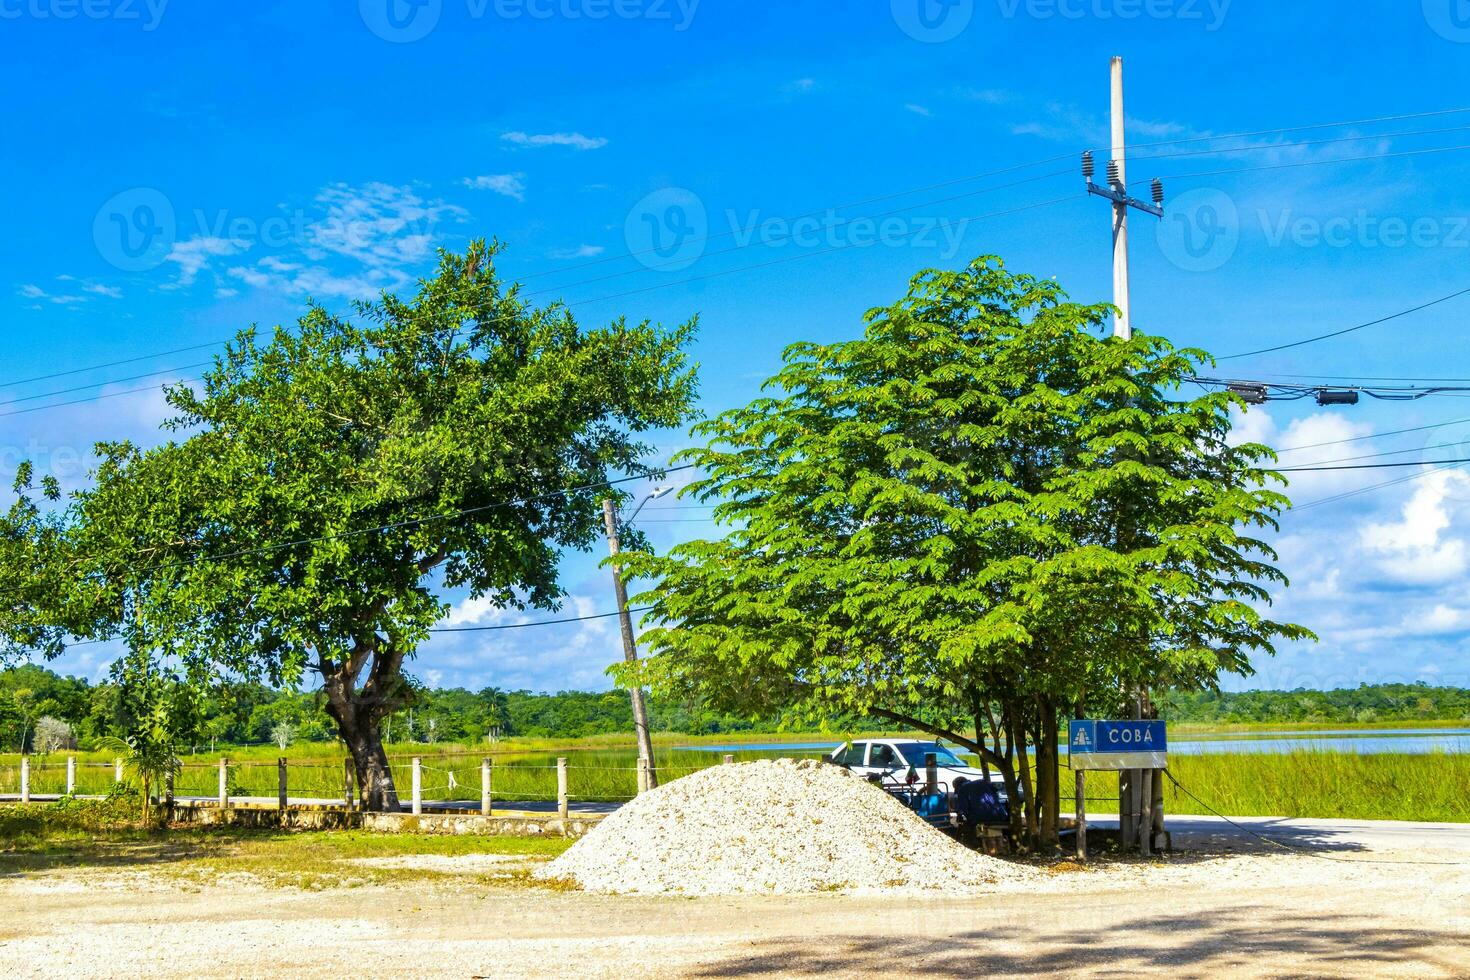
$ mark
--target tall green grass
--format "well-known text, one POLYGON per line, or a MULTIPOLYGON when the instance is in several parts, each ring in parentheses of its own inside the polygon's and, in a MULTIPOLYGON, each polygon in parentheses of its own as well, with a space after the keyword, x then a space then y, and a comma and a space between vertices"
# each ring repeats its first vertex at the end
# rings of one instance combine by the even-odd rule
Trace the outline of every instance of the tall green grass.
MULTIPOLYGON (((1232 815, 1470 822, 1470 755, 1449 753, 1419 755, 1340 753, 1324 748, 1281 753, 1172 754, 1169 770, 1201 803, 1165 782, 1165 805, 1171 813, 1207 813, 1210 807, 1232 815)), ((569 759, 569 793, 575 801, 616 801, 633 797, 636 787, 635 752, 624 748, 503 750, 493 757, 493 796, 507 808, 519 801, 556 799, 556 757, 569 759)), ((390 751, 390 763, 401 798, 409 798, 412 756, 421 757, 424 799, 479 802, 481 751, 419 745, 390 751)), ((291 796, 339 800, 343 792, 343 757, 330 746, 308 745, 283 753, 290 758, 288 784, 291 796)), ((228 753, 230 795, 274 798, 277 791, 276 749, 263 753, 228 753)), ((218 783, 218 755, 187 758, 175 786, 176 795, 214 798, 218 783)), ((657 747, 656 759, 664 782, 722 761, 722 752, 657 747)), ((78 755, 77 792, 86 795, 106 795, 114 781, 111 760, 95 753, 78 755)), ((31 792, 38 795, 63 793, 65 786, 65 755, 32 758, 31 792)), ((1093 813, 1116 810, 1117 781, 1115 773, 1089 772, 1086 791, 1093 813)), ((19 792, 18 757, 0 757, 0 794, 19 792)), ((785 755, 815 757, 821 750, 745 750, 734 753, 741 760, 785 755)), ((1070 771, 1063 773, 1064 792, 1073 785, 1070 771)))

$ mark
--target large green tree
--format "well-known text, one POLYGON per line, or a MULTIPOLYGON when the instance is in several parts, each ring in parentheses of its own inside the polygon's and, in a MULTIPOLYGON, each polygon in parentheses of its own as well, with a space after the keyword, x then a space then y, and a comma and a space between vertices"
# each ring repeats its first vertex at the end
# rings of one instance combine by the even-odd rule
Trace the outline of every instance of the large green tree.
POLYGON ((507 606, 555 608, 562 594, 557 565, 562 548, 588 548, 600 538, 599 503, 616 477, 651 472, 642 433, 687 422, 695 394, 695 378, 684 352, 694 322, 671 329, 619 319, 595 329, 582 328, 564 307, 532 308, 496 276, 495 249, 476 242, 463 257, 443 253, 438 271, 407 301, 388 294, 346 319, 313 305, 293 329, 278 329, 264 343, 248 330, 228 347, 196 391, 186 384, 169 389, 174 439, 146 452, 128 443, 104 444, 93 487, 78 495, 67 514, 67 544, 80 598, 68 607, 65 626, 88 639, 125 635, 131 650, 150 652, 197 681, 222 677, 295 685, 308 673, 318 675, 330 714, 353 758, 365 806, 396 810, 396 794, 381 740, 379 722, 413 698, 403 666, 446 610, 442 589, 463 587, 507 606))
POLYGON ((664 556, 629 556, 630 571, 656 583, 639 601, 652 603, 645 675, 661 693, 701 698, 713 707, 768 715, 789 707, 870 714, 912 724, 968 747, 1003 773, 1014 798, 1026 798, 1024 831, 1036 842, 1056 840, 1058 724, 1074 711, 1115 712, 1139 688, 1211 687, 1222 672, 1246 673, 1250 654, 1305 631, 1262 617, 1270 584, 1281 582, 1270 548, 1255 535, 1285 503, 1260 465, 1269 449, 1228 443, 1230 395, 1182 393, 1203 353, 1173 350, 1161 337, 1101 338, 1112 308, 1071 304, 1054 282, 1009 273, 995 260, 981 259, 962 272, 924 272, 899 303, 869 312, 862 339, 826 345, 795 344, 762 398, 696 426, 709 445, 683 454, 706 474, 684 493, 715 504, 725 537, 681 545, 664 556))

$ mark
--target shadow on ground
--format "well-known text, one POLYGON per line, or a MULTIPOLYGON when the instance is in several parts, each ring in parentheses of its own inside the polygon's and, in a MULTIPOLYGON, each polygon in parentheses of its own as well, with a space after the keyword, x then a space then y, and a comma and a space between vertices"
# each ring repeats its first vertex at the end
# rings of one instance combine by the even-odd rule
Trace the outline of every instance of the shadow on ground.
POLYGON ((764 976, 805 977, 864 974, 952 976, 1074 974, 1081 971, 1162 972, 1182 976, 1214 976, 1222 974, 1356 976, 1390 973, 1465 975, 1470 963, 1461 934, 1441 930, 1389 928, 1367 917, 1262 916, 1262 909, 1224 906, 1203 915, 1112 916, 1104 925, 1096 912, 1056 923, 1004 924, 978 931, 903 939, 887 934, 864 938, 847 935, 753 942, 751 953, 693 969, 689 975, 708 978, 764 976))

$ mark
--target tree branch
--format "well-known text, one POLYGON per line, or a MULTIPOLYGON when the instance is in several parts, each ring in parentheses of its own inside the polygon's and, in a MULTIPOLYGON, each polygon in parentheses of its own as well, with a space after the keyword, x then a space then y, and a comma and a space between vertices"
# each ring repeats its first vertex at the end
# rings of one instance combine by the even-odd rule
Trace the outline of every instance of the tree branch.
POLYGON ((884 708, 870 707, 868 712, 879 717, 911 726, 964 747, 1000 768, 1004 768, 1005 760, 986 746, 942 727, 884 708))

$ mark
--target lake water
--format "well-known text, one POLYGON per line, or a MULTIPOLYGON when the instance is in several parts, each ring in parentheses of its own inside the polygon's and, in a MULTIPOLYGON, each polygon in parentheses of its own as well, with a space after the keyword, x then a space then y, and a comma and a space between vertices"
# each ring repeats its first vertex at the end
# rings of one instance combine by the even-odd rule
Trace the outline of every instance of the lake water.
MULTIPOLYGON (((1287 732, 1257 732, 1170 739, 1169 751, 1189 755, 1240 753, 1287 753, 1297 751, 1319 751, 1367 754, 1425 754, 1440 752, 1461 754, 1470 753, 1470 728, 1404 728, 1400 729, 1328 729, 1287 732)), ((760 742, 680 746, 680 750, 716 753, 759 752, 778 754, 808 755, 835 747, 838 739, 824 742, 802 742, 798 743, 760 742)))

